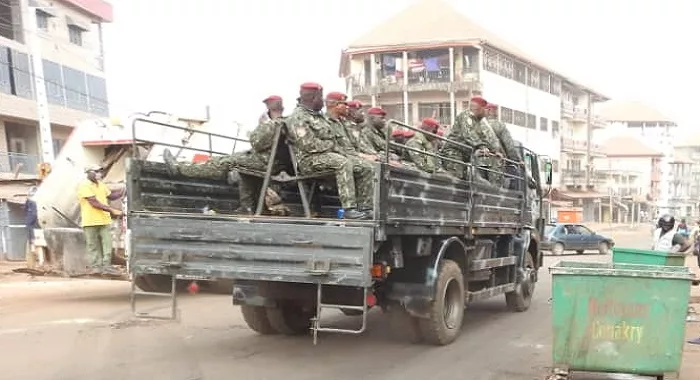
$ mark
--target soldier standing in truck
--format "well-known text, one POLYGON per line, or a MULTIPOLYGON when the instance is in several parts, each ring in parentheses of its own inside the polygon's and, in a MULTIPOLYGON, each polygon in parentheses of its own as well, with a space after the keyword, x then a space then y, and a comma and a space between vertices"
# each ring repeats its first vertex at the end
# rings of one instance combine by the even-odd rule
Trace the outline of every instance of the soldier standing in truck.
MULTIPOLYGON (((420 133, 416 133, 404 144, 408 147, 413 149, 405 149, 410 162, 414 164, 417 168, 428 173, 434 173, 438 169, 436 157, 418 151, 422 151, 435 154, 436 152, 436 148, 434 142, 435 137, 420 133)), ((421 128, 422 130, 435 135, 440 125, 438 121, 432 118, 426 118, 422 120, 421 128)))
POLYGON ((119 199, 124 195, 123 190, 111 191, 102 181, 102 168, 95 166, 86 168, 86 179, 79 184, 78 192, 81 215, 81 225, 84 231, 86 242, 86 250, 90 256, 92 269, 96 272, 109 274, 113 273, 111 268, 112 252, 112 234, 111 230, 112 216, 121 216, 122 212, 109 206, 108 201, 119 199))

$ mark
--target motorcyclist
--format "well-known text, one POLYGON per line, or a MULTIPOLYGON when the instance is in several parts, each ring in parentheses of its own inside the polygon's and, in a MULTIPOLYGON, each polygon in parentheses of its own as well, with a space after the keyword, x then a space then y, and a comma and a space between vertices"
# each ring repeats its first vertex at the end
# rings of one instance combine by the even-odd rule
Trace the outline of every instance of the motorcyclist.
POLYGON ((679 224, 677 229, 680 234, 687 238, 690 234, 689 231, 688 226, 685 219, 681 219, 681 221, 679 224))
POLYGON ((658 221, 656 230, 654 231, 653 238, 652 250, 656 251, 673 252, 682 252, 687 250, 690 246, 688 239, 678 232, 676 226, 676 219, 671 215, 667 214, 660 217, 658 221))

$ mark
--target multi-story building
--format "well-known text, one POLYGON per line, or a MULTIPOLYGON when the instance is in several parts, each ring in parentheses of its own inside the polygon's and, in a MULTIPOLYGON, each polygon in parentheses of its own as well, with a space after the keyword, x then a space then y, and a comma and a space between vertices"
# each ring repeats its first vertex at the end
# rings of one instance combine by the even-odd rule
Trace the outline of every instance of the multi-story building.
POLYGON ((671 195, 675 193, 672 189, 673 177, 673 172, 671 163, 675 161, 673 144, 676 140, 677 124, 670 118, 651 106, 635 101, 611 101, 600 105, 600 115, 606 122, 607 127, 596 131, 593 141, 601 141, 621 133, 635 136, 646 145, 664 154, 661 160, 661 182, 660 195, 656 202, 657 210, 662 213, 671 211, 671 195))
POLYGON ((692 131, 682 141, 678 141, 674 147, 674 160, 670 163, 672 176, 669 198, 669 206, 670 210, 680 217, 686 216, 696 218, 700 215, 700 138, 692 131))
POLYGON ((597 220, 604 221, 616 221, 620 222, 630 220, 639 221, 650 215, 655 215, 655 206, 661 196, 661 163, 663 156, 661 152, 647 145, 634 136, 628 135, 621 135, 610 138, 601 145, 606 157, 596 158, 594 162, 595 173, 600 184, 598 188, 600 193, 606 194, 608 198, 602 198, 599 207, 597 220))
POLYGON ((441 0, 422 0, 402 11, 355 41, 342 53, 340 75, 346 79, 348 93, 354 98, 373 105, 380 105, 388 112, 388 116, 412 124, 425 117, 433 117, 445 124, 451 124, 459 112, 468 109, 468 101, 474 95, 482 95, 490 102, 499 105, 500 119, 507 124, 514 138, 538 153, 548 155, 553 161, 555 183, 559 183, 563 169, 584 170, 583 191, 595 185, 588 169, 590 158, 600 154, 599 149, 590 143, 591 130, 604 125, 591 111, 595 102, 608 100, 604 96, 559 73, 470 20, 441 0), (425 22, 427 16, 436 22, 425 22))
POLYGON ((0 0, 0 172, 15 171, 34 171, 37 163, 41 160, 38 116, 37 85, 43 81, 45 87, 54 153, 57 154, 73 127, 81 120, 109 114, 103 61, 102 24, 112 21, 112 5, 102 0, 0 0), (42 59, 43 77, 34 75, 32 59, 42 59), (41 57, 33 57, 31 52, 40 52, 41 57))

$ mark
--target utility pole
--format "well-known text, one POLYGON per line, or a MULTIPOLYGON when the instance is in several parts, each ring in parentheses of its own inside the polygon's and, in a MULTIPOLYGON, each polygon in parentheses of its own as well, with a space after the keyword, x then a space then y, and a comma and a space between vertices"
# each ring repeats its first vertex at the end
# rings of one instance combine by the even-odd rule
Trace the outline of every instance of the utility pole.
POLYGON ((39 127, 40 141, 40 148, 42 155, 42 162, 51 163, 54 158, 53 142, 46 90, 44 78, 43 63, 41 48, 41 43, 38 32, 36 12, 44 7, 39 7, 29 6, 25 17, 27 28, 25 33, 32 70, 31 74, 34 80, 34 85, 39 127))

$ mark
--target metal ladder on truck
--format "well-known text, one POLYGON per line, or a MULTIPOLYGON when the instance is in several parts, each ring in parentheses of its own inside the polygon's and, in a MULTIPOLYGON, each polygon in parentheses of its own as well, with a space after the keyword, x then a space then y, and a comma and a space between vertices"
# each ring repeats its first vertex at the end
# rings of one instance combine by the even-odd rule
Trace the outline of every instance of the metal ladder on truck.
MULTIPOLYGON (((170 292, 166 293, 150 292, 140 290, 136 285, 136 281, 132 278, 131 282, 130 301, 130 305, 133 316, 140 319, 160 320, 175 321, 179 319, 179 314, 177 304, 177 276, 173 275, 171 277, 171 285, 170 292), (137 310, 136 300, 137 296, 152 296, 165 298, 166 297, 170 298, 170 311, 169 315, 155 315, 137 310)), ((164 307, 157 306, 150 309, 149 311, 159 310, 164 307)))
POLYGON ((316 345, 318 340, 318 332, 326 332, 348 334, 361 334, 366 330, 367 324, 367 316, 369 309, 367 297, 368 297, 368 289, 365 287, 363 291, 363 306, 348 305, 328 304, 323 303, 322 298, 322 292, 323 284, 317 282, 317 291, 316 314, 312 320, 311 329, 313 333, 313 344, 316 345), (332 309, 339 310, 341 309, 361 311, 362 323, 360 329, 345 329, 329 327, 323 327, 321 324, 321 313, 323 309, 332 309))

